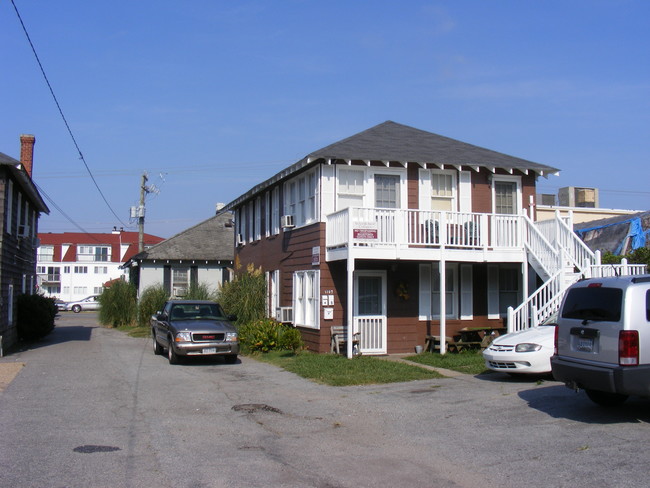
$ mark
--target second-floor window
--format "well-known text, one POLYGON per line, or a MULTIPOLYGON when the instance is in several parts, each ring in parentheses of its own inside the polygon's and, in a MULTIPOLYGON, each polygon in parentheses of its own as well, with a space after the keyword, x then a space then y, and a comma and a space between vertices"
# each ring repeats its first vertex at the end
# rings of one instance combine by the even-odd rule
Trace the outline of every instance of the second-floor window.
POLYGON ((432 171, 431 178, 431 209, 435 210, 450 211, 454 210, 455 185, 455 176, 453 173, 447 172, 432 171))
POLYGON ((350 207, 362 207, 364 195, 364 171, 355 169, 345 168, 341 168, 338 172, 338 188, 337 192, 338 200, 337 210, 341 210, 350 207))
POLYGON ((87 274, 88 272, 88 267, 86 266, 74 266, 74 273, 77 274, 87 274))
POLYGON ((89 246, 83 245, 78 247, 77 254, 78 261, 106 262, 110 260, 110 246, 89 246))
POLYGON ((310 172, 302 175, 288 183, 285 192, 285 212, 290 215, 293 215, 294 225, 299 226, 311 223, 316 220, 316 189, 317 181, 315 171, 310 172))
POLYGON ((37 254, 38 252, 38 260, 41 261, 53 261, 54 259, 54 246, 50 245, 41 245, 38 249, 37 254))
POLYGON ((397 175, 375 174, 374 178, 375 188, 375 206, 381 208, 400 208, 400 194, 399 190, 400 184, 400 177, 397 175))

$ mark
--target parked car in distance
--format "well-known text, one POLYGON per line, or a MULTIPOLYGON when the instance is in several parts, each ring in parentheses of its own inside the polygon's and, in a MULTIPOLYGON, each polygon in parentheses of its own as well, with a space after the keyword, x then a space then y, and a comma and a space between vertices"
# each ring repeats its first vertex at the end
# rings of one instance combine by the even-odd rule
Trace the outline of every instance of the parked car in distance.
POLYGON ((559 314, 556 341, 556 354, 551 361, 553 374, 556 379, 563 382, 571 389, 584 389, 588 397, 597 404, 609 406, 622 403, 631 395, 650 397, 650 275, 631 276, 587 279, 573 284, 565 294, 559 314))
POLYGON ((81 300, 68 302, 64 304, 63 310, 68 311, 73 311, 74 313, 78 313, 82 311, 88 311, 97 310, 100 308, 99 295, 91 295, 81 300))
POLYGON ((58 311, 65 311, 67 303, 62 300, 57 298, 56 300, 55 298, 55 306, 57 307, 58 311))
POLYGON ((219 304, 211 301, 199 300, 168 300, 162 310, 152 316, 150 322, 154 354, 163 354, 166 350, 168 359, 170 364, 177 364, 183 358, 187 356, 223 356, 227 363, 235 363, 239 352, 239 342, 237 332, 231 322, 232 317, 227 317, 219 304))
POLYGON ((526 374, 551 374, 551 366, 550 359, 554 352, 554 339, 557 314, 553 314, 539 326, 499 336, 483 352, 486 367, 492 371, 503 372, 513 375, 526 374))

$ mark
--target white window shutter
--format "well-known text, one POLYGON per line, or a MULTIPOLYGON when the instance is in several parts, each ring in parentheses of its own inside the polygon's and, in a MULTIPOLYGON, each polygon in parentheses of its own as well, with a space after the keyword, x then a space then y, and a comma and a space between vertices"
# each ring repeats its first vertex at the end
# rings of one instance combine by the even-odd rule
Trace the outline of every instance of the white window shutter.
POLYGON ((473 269, 471 264, 464 264, 460 266, 461 303, 460 316, 461 320, 469 320, 473 318, 473 291, 472 287, 473 277, 473 269))
POLYGON ((419 320, 429 320, 431 313, 431 264, 420 264, 419 269, 419 320))
POLYGON ((472 212, 471 183, 471 172, 467 171, 460 171, 459 174, 459 212, 472 212))
POLYGON ((431 210, 431 171, 426 169, 419 169, 419 210, 431 210))
POLYGON ((488 319, 497 319, 500 317, 499 310, 499 269, 498 265, 488 265, 488 304, 488 319))

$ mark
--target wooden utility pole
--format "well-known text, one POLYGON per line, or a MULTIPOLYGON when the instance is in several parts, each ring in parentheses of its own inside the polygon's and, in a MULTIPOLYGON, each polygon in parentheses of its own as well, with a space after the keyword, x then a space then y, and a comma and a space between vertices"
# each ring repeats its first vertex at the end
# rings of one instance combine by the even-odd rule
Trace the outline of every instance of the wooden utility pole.
POLYGON ((141 181, 140 195, 140 199, 138 211, 138 227, 139 231, 138 250, 140 253, 144 251, 144 232, 145 210, 145 197, 148 190, 146 185, 148 178, 146 173, 143 173, 141 181))

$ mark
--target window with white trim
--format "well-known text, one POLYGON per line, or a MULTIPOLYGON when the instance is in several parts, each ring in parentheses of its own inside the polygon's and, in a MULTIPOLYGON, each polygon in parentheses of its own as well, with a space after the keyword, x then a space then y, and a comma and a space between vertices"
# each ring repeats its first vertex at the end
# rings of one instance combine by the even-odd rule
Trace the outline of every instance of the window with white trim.
POLYGON ((320 291, 319 282, 319 271, 310 270, 308 271, 298 271, 294 273, 293 288, 293 303, 294 325, 312 328, 319 329, 319 303, 318 299, 320 291))
POLYGON ((492 181, 493 212, 497 214, 518 214, 522 206, 522 202, 521 177, 517 176, 501 175, 493 175, 492 181))
POLYGON ((456 183, 456 176, 455 172, 435 170, 431 170, 431 210, 451 211, 455 211, 456 183))
POLYGON ((37 251, 38 261, 54 261, 54 245, 40 245, 37 251))
POLYGON ((254 240, 261 240, 261 197, 258 197, 254 203, 254 240))
POLYGON ((341 210, 350 207, 362 207, 364 196, 364 183, 365 175, 363 169, 341 168, 338 171, 338 182, 337 195, 338 203, 336 209, 341 210))
POLYGON ((288 215, 293 215, 293 221, 295 226, 300 226, 309 224, 315 222, 317 218, 316 197, 316 191, 317 181, 315 169, 298 177, 289 182, 285 187, 285 210, 288 215))
POLYGON ((273 187, 271 198, 271 231, 273 235, 279 234, 280 228, 280 207, 279 186, 273 187))
POLYGON ((277 309, 279 306, 279 297, 278 293, 279 281, 279 270, 274 270, 266 273, 267 279, 267 286, 268 294, 267 298, 268 308, 268 312, 269 316, 274 317, 276 316, 277 309))
POLYGON ((94 269, 94 274, 108 274, 108 267, 106 266, 95 266, 94 269))
POLYGON ((105 262, 110 261, 111 253, 111 246, 95 246, 81 245, 77 247, 77 260, 80 261, 87 262, 91 261, 96 262, 105 262))
MULTIPOLYGON (((441 291, 440 284, 440 276, 438 263, 420 265, 420 291, 419 316, 420 320, 440 319, 440 295, 441 291)), ((459 315, 459 291, 458 268, 457 263, 447 263, 445 275, 445 291, 444 295, 445 299, 446 318, 451 319, 456 319, 459 315)))
POLYGON ((88 267, 86 266, 74 266, 74 273, 77 274, 87 274, 88 272, 88 267))

